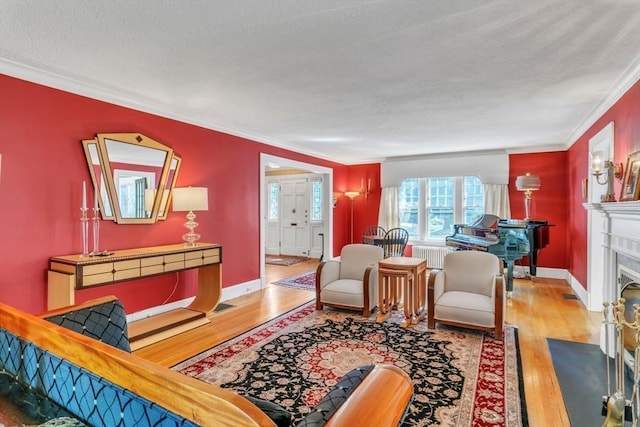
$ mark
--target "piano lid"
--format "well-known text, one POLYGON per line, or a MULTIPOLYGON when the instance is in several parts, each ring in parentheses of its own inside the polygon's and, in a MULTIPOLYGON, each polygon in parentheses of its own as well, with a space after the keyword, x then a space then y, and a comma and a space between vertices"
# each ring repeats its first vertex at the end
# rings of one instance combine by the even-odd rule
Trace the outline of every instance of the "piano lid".
POLYGON ((496 229, 500 220, 499 216, 488 214, 483 214, 475 219, 472 223, 465 226, 473 228, 492 229, 496 229))

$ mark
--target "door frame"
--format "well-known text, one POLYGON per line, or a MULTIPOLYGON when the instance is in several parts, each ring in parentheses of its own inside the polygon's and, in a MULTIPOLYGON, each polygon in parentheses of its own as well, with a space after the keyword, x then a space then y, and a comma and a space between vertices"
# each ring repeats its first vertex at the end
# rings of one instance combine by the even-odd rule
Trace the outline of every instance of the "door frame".
POLYGON ((310 172, 323 175, 323 182, 325 182, 323 196, 323 211, 327 213, 327 217, 325 222, 323 254, 325 258, 332 258, 333 238, 333 211, 332 207, 333 169, 328 167, 313 164, 276 156, 264 153, 260 153, 260 181, 259 185, 260 233, 260 274, 261 288, 266 287, 266 270, 265 255, 266 233, 267 210, 266 203, 266 187, 267 181, 266 176, 267 168, 269 163, 276 163, 282 167, 310 171, 310 172))

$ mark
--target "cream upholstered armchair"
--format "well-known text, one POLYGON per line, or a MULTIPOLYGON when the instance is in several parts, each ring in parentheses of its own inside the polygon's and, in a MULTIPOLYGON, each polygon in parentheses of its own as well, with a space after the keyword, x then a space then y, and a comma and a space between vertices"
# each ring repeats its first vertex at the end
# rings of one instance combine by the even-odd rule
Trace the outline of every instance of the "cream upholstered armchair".
POLYGON ((381 247, 363 244, 350 244, 343 247, 339 260, 328 260, 319 264, 316 274, 316 309, 321 311, 323 306, 330 306, 361 311, 364 316, 368 317, 377 304, 378 262, 382 260, 384 252, 381 247))
POLYGON ((488 331, 495 331, 495 337, 501 340, 503 329, 503 314, 505 310, 505 298, 502 261, 492 253, 473 251, 458 251, 449 253, 445 256, 442 269, 435 269, 430 272, 427 295, 428 305, 428 327, 433 330, 436 322, 444 324, 488 331))

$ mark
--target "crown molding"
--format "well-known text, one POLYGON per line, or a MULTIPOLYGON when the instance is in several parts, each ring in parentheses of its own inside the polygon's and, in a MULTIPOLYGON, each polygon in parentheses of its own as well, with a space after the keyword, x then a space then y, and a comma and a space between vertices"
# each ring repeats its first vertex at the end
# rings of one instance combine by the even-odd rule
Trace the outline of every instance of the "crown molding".
MULTIPOLYGON (((120 106, 176 120, 193 125, 291 151, 331 162, 347 165, 377 163, 388 161, 404 160, 405 156, 384 158, 370 158, 356 163, 332 158, 313 150, 302 150, 285 142, 242 130, 183 112, 171 106, 139 94, 70 77, 48 70, 10 60, 0 57, 0 73, 20 79, 120 106)), ((614 90, 580 123, 563 143, 517 148, 508 148, 502 151, 509 154, 528 153, 567 150, 581 136, 640 79, 640 54, 623 74, 618 83, 614 85, 614 90)), ((456 153, 439 153, 439 155, 450 157, 456 153)))
POLYGON ((47 70, 20 63, 0 57, 0 73, 23 80, 104 102, 167 118, 257 142, 336 163, 340 162, 325 155, 312 150, 304 151, 279 140, 275 140, 264 136, 244 131, 196 116, 187 114, 168 105, 142 95, 77 79, 47 70))
POLYGON ((602 102, 595 107, 573 131, 564 142, 565 149, 569 148, 599 119, 631 88, 634 84, 640 80, 640 55, 638 55, 628 68, 622 74, 617 83, 613 86, 613 90, 606 96, 602 102))

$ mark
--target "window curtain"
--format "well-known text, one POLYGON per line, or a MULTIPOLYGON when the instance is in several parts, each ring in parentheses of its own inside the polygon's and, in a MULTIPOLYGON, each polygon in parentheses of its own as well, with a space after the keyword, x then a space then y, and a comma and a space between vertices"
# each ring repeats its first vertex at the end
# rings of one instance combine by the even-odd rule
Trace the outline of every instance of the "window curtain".
POLYGON ((485 214, 490 214, 499 216, 502 219, 507 219, 511 217, 510 208, 508 185, 504 184, 483 184, 483 188, 485 204, 485 214))
POLYGON ((382 227, 386 230, 390 230, 392 228, 399 227, 400 222, 399 219, 399 187, 386 187, 382 188, 379 215, 378 225, 382 227))

